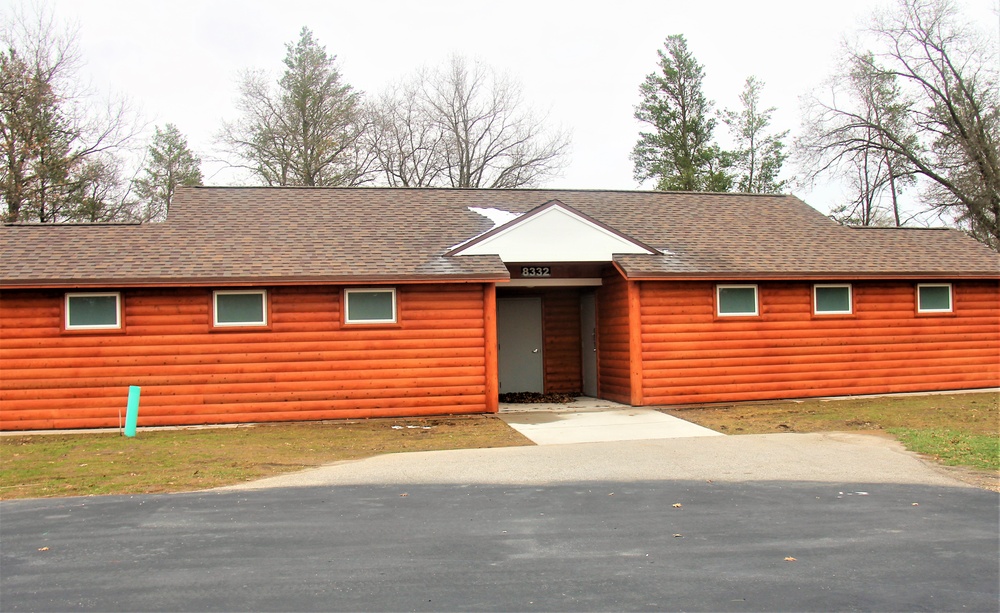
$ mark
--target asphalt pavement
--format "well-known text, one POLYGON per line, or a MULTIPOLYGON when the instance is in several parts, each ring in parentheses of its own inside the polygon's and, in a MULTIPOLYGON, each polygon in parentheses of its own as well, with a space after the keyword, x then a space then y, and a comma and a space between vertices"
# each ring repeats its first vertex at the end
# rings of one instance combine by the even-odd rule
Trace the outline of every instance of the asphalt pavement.
POLYGON ((997 494, 976 488, 853 482, 829 483, 785 481, 724 482, 659 480, 655 481, 592 481, 543 485, 433 484, 325 486, 167 495, 12 501, 1 504, 0 607, 3 611, 996 611, 998 603, 997 494))

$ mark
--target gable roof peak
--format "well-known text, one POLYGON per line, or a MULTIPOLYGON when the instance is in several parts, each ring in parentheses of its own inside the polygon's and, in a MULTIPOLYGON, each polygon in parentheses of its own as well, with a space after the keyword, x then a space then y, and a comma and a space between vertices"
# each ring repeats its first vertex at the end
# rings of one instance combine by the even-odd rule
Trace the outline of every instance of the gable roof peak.
POLYGON ((583 261, 612 261, 613 255, 621 253, 653 255, 661 255, 660 251, 556 199, 552 199, 450 249, 445 255, 450 256, 496 254, 505 262, 528 262, 535 261, 558 262, 583 261))

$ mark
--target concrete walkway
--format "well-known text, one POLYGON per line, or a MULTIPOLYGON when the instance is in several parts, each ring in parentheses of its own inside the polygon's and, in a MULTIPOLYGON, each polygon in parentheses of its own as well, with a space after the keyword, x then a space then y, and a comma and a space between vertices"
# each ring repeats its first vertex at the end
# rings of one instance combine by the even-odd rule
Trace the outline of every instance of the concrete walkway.
POLYGON ((583 398, 571 404, 501 404, 499 417, 538 445, 534 446, 403 453, 335 463, 313 469, 249 482, 219 490, 248 490, 272 488, 372 484, 543 484, 596 481, 620 482, 674 480, 743 481, 806 481, 843 483, 907 483, 929 485, 968 486, 923 460, 892 439, 855 433, 776 434, 727 436, 654 410, 634 408, 603 400, 583 398))
POLYGON ((714 436, 724 436, 717 432, 658 411, 645 408, 636 408, 608 401, 585 397, 580 397, 576 402, 568 404, 501 404, 499 418, 530 440, 539 445, 663 439, 714 436))
POLYGON ((903 448, 898 442, 887 438, 854 433, 823 433, 801 434, 777 434, 699 437, 402 453, 343 462, 226 487, 219 490, 248 490, 272 488, 372 484, 505 484, 516 485, 598 481, 615 482, 678 480, 751 481, 804 481, 845 483, 907 483, 931 485, 966 486, 903 448))

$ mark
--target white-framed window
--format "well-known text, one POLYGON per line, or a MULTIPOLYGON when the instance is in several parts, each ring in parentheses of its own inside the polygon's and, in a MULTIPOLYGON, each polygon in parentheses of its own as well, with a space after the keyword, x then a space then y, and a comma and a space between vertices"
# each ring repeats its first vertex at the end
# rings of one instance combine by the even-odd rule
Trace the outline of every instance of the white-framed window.
POLYGON ((396 291, 392 288, 367 288, 363 289, 346 289, 344 293, 345 299, 345 324, 363 324, 396 323, 397 319, 396 312, 396 291))
POLYGON ((814 301, 814 314, 820 315, 831 314, 852 314, 852 286, 849 284, 815 284, 813 293, 814 301))
POLYGON ((757 285, 716 285, 717 315, 722 316, 755 316, 759 314, 758 303, 758 290, 757 285))
POLYGON ((95 292, 91 293, 65 293, 65 330, 88 330, 121 329, 121 296, 119 292, 95 292))
POLYGON ((917 311, 920 313, 949 313, 953 311, 952 286, 950 283, 939 283, 935 284, 917 284, 917 311))
POLYGON ((267 290, 215 290, 213 294, 213 322, 215 327, 261 326, 267 326, 267 290))

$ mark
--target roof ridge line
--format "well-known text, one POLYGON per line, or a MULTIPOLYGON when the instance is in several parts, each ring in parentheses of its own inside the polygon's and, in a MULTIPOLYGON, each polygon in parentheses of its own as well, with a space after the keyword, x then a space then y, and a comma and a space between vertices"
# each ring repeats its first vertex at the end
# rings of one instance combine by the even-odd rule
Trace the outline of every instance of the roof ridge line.
POLYGON ((866 226, 844 225, 844 227, 854 230, 888 230, 892 231, 909 230, 948 231, 953 230, 959 230, 956 228, 951 228, 944 226, 934 226, 930 227, 918 226, 866 226))
POLYGON ((436 191, 459 192, 497 192, 501 193, 536 192, 599 193, 654 194, 662 194, 696 196, 728 196, 782 198, 798 198, 793 194, 775 193, 727 192, 631 189, 609 188, 547 188, 543 187, 503 188, 439 187, 402 187, 380 186, 273 186, 251 185, 200 185, 198 186, 179 186, 180 189, 223 190, 292 190, 369 191, 436 191))

